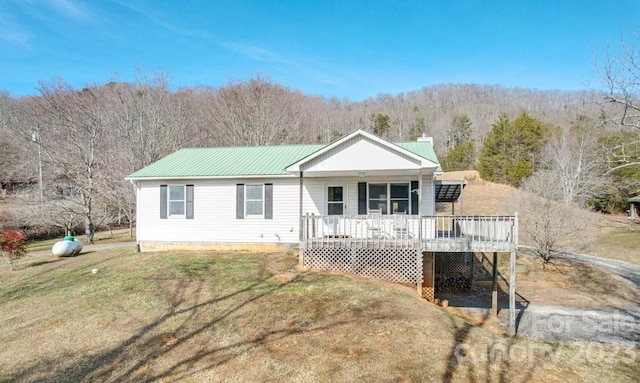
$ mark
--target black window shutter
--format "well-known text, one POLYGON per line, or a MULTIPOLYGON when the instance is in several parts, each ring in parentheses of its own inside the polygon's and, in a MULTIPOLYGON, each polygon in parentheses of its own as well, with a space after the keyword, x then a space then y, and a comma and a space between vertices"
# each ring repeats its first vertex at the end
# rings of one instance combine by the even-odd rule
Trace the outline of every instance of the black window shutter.
POLYGON ((167 217, 167 195, 168 189, 167 185, 160 185, 160 218, 162 219, 166 219, 167 217))
POLYGON ((358 185, 358 214, 361 215, 366 215, 367 213, 367 208, 366 191, 367 183, 365 182, 359 182, 358 185))
POLYGON ((416 215, 418 215, 419 211, 419 207, 418 205, 419 201, 418 196, 419 191, 418 188, 418 181, 412 181, 411 184, 410 188, 411 210, 411 214, 416 215))
POLYGON ((265 189, 265 211, 264 218, 267 219, 273 219, 273 184, 268 183, 264 185, 265 189))
POLYGON ((236 195, 236 218, 239 219, 244 219, 244 184, 237 184, 236 195))
POLYGON ((194 217, 194 185, 186 185, 186 219, 193 219, 194 217))

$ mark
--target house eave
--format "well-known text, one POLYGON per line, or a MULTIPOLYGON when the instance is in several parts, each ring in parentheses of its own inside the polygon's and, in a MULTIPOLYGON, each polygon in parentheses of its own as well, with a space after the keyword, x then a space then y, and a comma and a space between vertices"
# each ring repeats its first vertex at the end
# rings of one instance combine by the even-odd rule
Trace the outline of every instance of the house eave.
POLYGON ((143 177, 126 177, 125 180, 134 181, 151 181, 174 180, 214 180, 237 179, 248 179, 281 178, 293 178, 296 176, 292 174, 285 174, 271 175, 265 174, 263 175, 236 175, 214 176, 165 176, 143 177))

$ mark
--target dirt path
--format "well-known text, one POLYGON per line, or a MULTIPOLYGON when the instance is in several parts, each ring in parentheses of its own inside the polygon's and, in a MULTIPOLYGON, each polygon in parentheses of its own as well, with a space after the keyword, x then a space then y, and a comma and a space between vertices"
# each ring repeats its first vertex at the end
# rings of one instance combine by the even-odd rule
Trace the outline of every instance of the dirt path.
POLYGON ((640 266, 621 261, 584 254, 571 253, 565 252, 560 252, 559 254, 564 257, 595 266, 621 276, 632 282, 640 289, 640 266))

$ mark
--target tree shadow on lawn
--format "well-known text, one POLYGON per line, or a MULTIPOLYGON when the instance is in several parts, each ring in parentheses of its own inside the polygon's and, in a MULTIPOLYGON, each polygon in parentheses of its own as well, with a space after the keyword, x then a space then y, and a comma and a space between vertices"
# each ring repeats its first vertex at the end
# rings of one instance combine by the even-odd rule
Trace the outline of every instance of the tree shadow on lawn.
MULTIPOLYGON (((472 286, 470 291, 436 292, 436 298, 441 301, 447 300, 448 306, 458 308, 474 317, 481 317, 481 323, 483 323, 490 317, 492 306, 492 291, 490 285, 484 286, 477 282, 472 286)), ((509 310, 509 303, 508 278, 498 271, 497 277, 498 281, 497 286, 497 310, 499 316, 503 310, 509 310), (506 285, 507 289, 503 289, 503 284, 506 285)), ((530 300, 518 292, 516 282, 515 303, 515 309, 516 313, 515 324, 515 333, 517 334, 522 318, 530 304, 530 300)), ((485 283, 491 281, 481 281, 485 283)))
MULTIPOLYGON (((254 336, 249 336, 244 339, 215 347, 202 342, 202 336, 232 316, 234 320, 243 315, 240 311, 252 303, 267 297, 300 280, 302 274, 288 281, 273 285, 274 280, 272 275, 261 278, 249 286, 219 297, 214 298, 182 308, 188 296, 193 295, 192 280, 181 281, 174 289, 169 310, 111 349, 84 357, 71 365, 67 360, 67 355, 41 361, 36 365, 15 373, 8 377, 8 381, 36 381, 47 380, 52 381, 85 382, 98 381, 102 382, 153 381, 160 379, 179 380, 224 364, 241 355, 246 351, 271 342, 276 342, 290 336, 326 330, 334 327, 346 325, 357 320, 338 320, 329 324, 313 326, 297 325, 286 328, 265 330, 254 336), (200 345, 185 354, 174 353, 187 356, 177 361, 174 355, 170 356, 171 365, 156 369, 148 368, 161 358, 186 343, 190 345, 200 345), (197 320, 197 327, 192 328, 191 318, 219 309, 221 313, 204 322, 197 320), (178 328, 169 333, 165 330, 177 321, 182 321, 178 328), (234 298, 249 294, 242 301, 235 303, 234 298), (52 373, 58 364, 66 367, 52 373)), ((194 293, 199 294, 205 283, 200 281, 194 293)))
MULTIPOLYGON (((24 268, 42 268, 38 272, 28 275, 25 280, 29 287, 17 289, 11 289, 4 291, 0 291, 0 304, 3 300, 16 299, 21 299, 26 298, 51 289, 51 281, 50 274, 68 266, 64 261, 69 258, 63 257, 55 257, 48 260, 39 261, 24 268)), ((92 269, 110 261, 111 257, 92 258, 92 262, 88 263, 78 267, 71 272, 75 272, 80 269, 89 276, 92 269)), ((20 268, 10 275, 20 276, 20 268)))
POLYGON ((536 364, 519 363, 515 364, 511 363, 514 350, 520 352, 528 350, 515 350, 518 346, 516 338, 495 336, 490 343, 483 344, 472 338, 472 330, 485 326, 490 319, 490 314, 486 314, 477 322, 463 321, 460 325, 452 315, 450 319, 451 325, 455 330, 454 335, 454 343, 447 358, 446 368, 441 378, 442 382, 447 383, 458 381, 462 378, 470 382, 510 382, 517 381, 526 382, 531 381, 536 370, 536 364))

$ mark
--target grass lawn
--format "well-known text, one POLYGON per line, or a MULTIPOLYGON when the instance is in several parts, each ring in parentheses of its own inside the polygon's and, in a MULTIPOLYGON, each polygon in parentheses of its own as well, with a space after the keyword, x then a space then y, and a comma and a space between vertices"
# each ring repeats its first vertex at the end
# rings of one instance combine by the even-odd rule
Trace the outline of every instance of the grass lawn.
POLYGON ((602 233, 597 244, 590 254, 616 259, 635 264, 640 265, 640 222, 624 219, 605 221, 601 230, 602 233))
POLYGON ((299 270, 295 254, 268 253, 174 252, 135 253, 131 248, 97 251, 71 258, 42 257, 22 265, 14 272, 0 270, 0 382, 110 382, 133 381, 178 382, 344 381, 453 382, 585 382, 635 382, 640 374, 640 349, 610 345, 542 343, 510 338, 500 333, 491 320, 470 322, 417 298, 413 289, 397 285, 333 274, 299 270))

